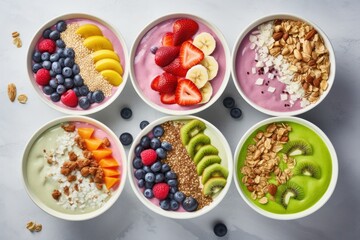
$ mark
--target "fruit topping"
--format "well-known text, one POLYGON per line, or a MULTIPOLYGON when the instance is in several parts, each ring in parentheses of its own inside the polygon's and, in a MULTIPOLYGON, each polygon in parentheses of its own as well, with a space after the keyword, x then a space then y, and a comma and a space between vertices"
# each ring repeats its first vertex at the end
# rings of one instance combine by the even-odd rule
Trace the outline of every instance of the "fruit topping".
POLYGON ((175 94, 173 93, 164 93, 160 94, 160 99, 163 104, 175 104, 176 102, 175 94))
POLYGON ((204 54, 202 51, 192 44, 188 42, 184 42, 181 46, 180 51, 180 61, 182 66, 186 69, 188 69, 196 65, 201 62, 204 58, 204 54))
POLYGON ((288 155, 288 156, 305 155, 311 155, 313 152, 312 147, 309 143, 304 140, 300 140, 300 139, 298 140, 288 141, 284 146, 282 150, 282 152, 288 155))
POLYGON ((153 164, 156 160, 157 158, 157 154, 155 150, 151 149, 145 149, 147 150, 143 150, 140 154, 142 162, 145 166, 149 166, 153 164))
POLYGON ((169 32, 165 33, 162 39, 162 45, 165 46, 174 46, 174 42, 173 37, 174 34, 172 32, 169 32))
POLYGON ((208 74, 207 69, 203 66, 199 64, 192 67, 187 71, 186 78, 187 79, 191 80, 196 86, 196 87, 200 89, 201 88, 208 82, 208 74))
POLYGON ((212 196, 216 194, 224 188, 227 182, 226 179, 225 179, 221 177, 212 177, 214 178, 210 178, 204 185, 204 189, 203 190, 205 195, 207 195, 212 196))
POLYGON ((117 177, 109 177, 105 176, 104 178, 104 182, 108 190, 109 189, 110 189, 114 187, 118 184, 120 183, 120 179, 117 177))
POLYGON ((173 41, 175 46, 182 44, 184 41, 188 40, 197 32, 199 28, 198 24, 194 20, 186 18, 182 19, 179 19, 174 22, 173 27, 173 41))
POLYGON ((170 94, 175 92, 177 85, 178 82, 177 77, 169 73, 163 72, 165 73, 161 74, 159 80, 157 84, 157 88, 160 93, 166 93, 170 94))
POLYGON ((159 48, 158 48, 155 55, 155 62, 158 66, 163 67, 169 64, 178 56, 180 49, 179 47, 171 46, 163 46, 159 48))
POLYGON ((48 85, 51 78, 49 71, 45 69, 39 69, 36 74, 35 77, 36 81, 39 85, 44 86, 48 85))
POLYGON ((202 96, 200 91, 192 81, 187 79, 183 79, 178 82, 178 85, 176 89, 175 96, 176 103, 183 106, 193 105, 198 103, 202 101, 202 96))
POLYGON ((109 39, 105 38, 107 37, 99 36, 92 36, 85 38, 85 40, 83 41, 83 45, 89 49, 95 52, 96 51, 104 49, 113 50, 113 46, 109 39))
POLYGON ((209 55, 215 50, 216 46, 216 42, 213 36, 210 34, 206 32, 202 32, 195 37, 193 41, 193 44, 202 51, 203 51, 204 54, 208 56, 209 55))
POLYGON ((213 89, 211 84, 208 81, 200 90, 202 97, 202 101, 199 103, 202 104, 208 102, 211 98, 213 93, 213 89))
POLYGON ((196 199, 190 196, 188 197, 187 197, 183 200, 182 205, 185 210, 189 212, 192 212, 196 210, 198 206, 198 203, 196 199))
POLYGON ((61 102, 65 105, 69 107, 76 107, 78 104, 78 99, 74 91, 70 89, 71 90, 69 90, 62 94, 61 98, 61 102))
POLYGON ((181 61, 179 57, 177 58, 176 58, 168 65, 163 67, 163 70, 166 72, 170 73, 179 77, 185 77, 187 72, 187 68, 186 70, 181 64, 181 61))
POLYGON ((153 186, 152 190, 153 190, 154 197, 160 200, 163 200, 167 198, 170 188, 168 184, 164 183, 157 183, 153 186))
POLYGON ((81 37, 85 39, 92 36, 103 36, 102 32, 99 27, 93 24, 83 24, 85 25, 81 25, 76 31, 77 34, 81 36, 81 37))
POLYGON ((213 79, 217 76, 218 70, 219 68, 218 63, 214 57, 212 56, 205 56, 203 60, 199 63, 207 69, 208 75, 208 79, 209 81, 213 79))
POLYGON ((275 197, 277 202, 282 205, 286 210, 292 198, 296 200, 302 200, 305 196, 304 190, 298 185, 292 182, 288 182, 284 184, 283 184, 278 187, 277 192, 275 197))
POLYGON ((79 128, 77 129, 79 136, 83 139, 90 139, 94 131, 94 129, 92 128, 79 128))
POLYGON ((56 50, 56 45, 54 41, 50 39, 44 39, 40 41, 38 45, 38 50, 42 53, 46 52, 50 53, 50 54, 55 52, 56 50))

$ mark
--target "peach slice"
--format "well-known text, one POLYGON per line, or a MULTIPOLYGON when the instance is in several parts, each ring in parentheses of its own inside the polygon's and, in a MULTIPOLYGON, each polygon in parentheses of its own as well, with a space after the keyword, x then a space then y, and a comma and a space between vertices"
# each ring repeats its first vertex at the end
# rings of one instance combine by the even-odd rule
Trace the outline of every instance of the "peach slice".
POLYGON ((99 161, 102 159, 107 158, 105 157, 111 156, 112 152, 113 151, 109 148, 103 148, 105 149, 100 149, 94 150, 92 151, 93 155, 94 158, 99 161))
POLYGON ((108 189, 112 188, 113 187, 119 183, 120 181, 120 179, 119 178, 109 177, 104 177, 104 181, 107 188, 108 189))
POLYGON ((111 168, 118 167, 119 165, 119 164, 115 159, 111 157, 106 157, 108 158, 104 158, 99 161, 99 165, 103 168, 111 168))
POLYGON ((102 144, 103 142, 102 140, 95 138, 91 138, 93 139, 85 139, 86 146, 89 151, 97 150, 102 144))
POLYGON ((120 176, 120 172, 116 169, 108 168, 103 168, 104 175, 107 177, 116 177, 120 176))
POLYGON ((94 129, 92 128, 78 128, 77 131, 78 129, 78 133, 81 138, 86 139, 90 139, 94 131, 94 129))

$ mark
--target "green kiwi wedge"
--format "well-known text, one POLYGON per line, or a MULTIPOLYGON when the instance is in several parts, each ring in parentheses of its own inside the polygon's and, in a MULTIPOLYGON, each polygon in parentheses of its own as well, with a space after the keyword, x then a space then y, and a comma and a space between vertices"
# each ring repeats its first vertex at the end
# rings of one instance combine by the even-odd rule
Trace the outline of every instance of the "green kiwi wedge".
POLYGON ((321 177, 321 171, 320 167, 316 163, 309 161, 301 161, 300 163, 299 161, 293 171, 294 176, 295 175, 302 176, 308 176, 316 179, 320 179, 321 177))
POLYGON ((289 156, 306 155, 311 155, 313 152, 312 146, 309 143, 304 140, 294 140, 286 143, 281 151, 289 156))
POLYGON ((227 180, 221 177, 213 177, 215 178, 210 178, 205 184, 203 190, 204 195, 211 196, 215 195, 216 194, 222 190, 225 186, 227 182, 227 180))
POLYGON ((221 165, 217 163, 215 163, 205 168, 202 174, 202 180, 201 178, 202 184, 205 184, 207 181, 213 177, 222 177, 226 179, 227 179, 228 175, 228 170, 224 167, 221 165))
POLYGON ((192 159, 193 159, 198 150, 203 146, 206 145, 210 144, 211 142, 210 138, 206 135, 202 133, 200 133, 195 136, 196 137, 191 138, 188 144, 187 149, 188 153, 192 159))
POLYGON ((195 119, 190 121, 180 128, 180 135, 183 145, 186 146, 189 142, 191 138, 202 132, 206 129, 206 125, 202 121, 195 119))
POLYGON ((278 187, 275 197, 277 202, 282 205, 286 210, 288 206, 291 199, 292 198, 298 200, 302 200, 304 197, 305 196, 304 191, 298 184, 292 182, 288 182, 279 186, 278 187))
POLYGON ((211 155, 217 155, 219 152, 217 148, 210 144, 206 145, 205 145, 200 148, 199 149, 196 153, 193 159, 194 163, 197 165, 204 156, 211 155))
POLYGON ((216 163, 220 164, 221 162, 221 158, 217 155, 210 155, 203 157, 201 161, 200 161, 196 167, 198 175, 202 175, 203 171, 209 166, 216 163))

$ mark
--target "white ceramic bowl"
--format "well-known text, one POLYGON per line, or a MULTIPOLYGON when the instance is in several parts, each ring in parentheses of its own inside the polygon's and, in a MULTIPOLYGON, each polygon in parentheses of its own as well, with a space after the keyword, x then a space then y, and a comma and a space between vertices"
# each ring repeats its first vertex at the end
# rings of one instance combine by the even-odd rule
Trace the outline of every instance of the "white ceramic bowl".
POLYGON ((217 101, 227 86, 230 74, 230 53, 225 39, 220 31, 213 25, 207 21, 199 17, 193 15, 181 13, 176 13, 161 17, 148 24, 140 33, 137 37, 132 46, 130 57, 131 66, 130 67, 130 74, 132 83, 136 91, 143 101, 153 108, 164 113, 174 115, 185 115, 197 113, 209 107, 215 102, 217 101), (177 104, 168 105, 161 102, 159 93, 150 88, 151 80, 164 71, 154 63, 154 55, 149 51, 152 46, 161 47, 161 39, 166 32, 172 32, 172 24, 166 24, 168 22, 181 18, 190 18, 196 21, 200 26, 199 30, 196 34, 200 33, 203 29, 212 31, 217 42, 217 46, 215 50, 211 55, 219 62, 219 70, 218 74, 211 82, 213 89, 213 94, 209 102, 192 106, 183 107, 177 104), (154 43, 144 44, 144 49, 137 54, 138 47, 145 35, 147 39, 153 39, 154 43), (138 65, 134 62, 139 61, 139 56, 143 56, 143 54, 149 54, 149 57, 141 60, 146 62, 138 65), (143 77, 139 77, 136 73, 137 68, 146 72, 143 77), (159 24, 164 24, 162 27, 158 27, 159 24))
POLYGON ((213 125, 207 121, 203 119, 193 116, 167 116, 154 121, 141 131, 135 139, 129 152, 128 174, 129 176, 130 184, 135 194, 140 201, 148 208, 154 212, 163 216, 176 219, 188 219, 197 217, 202 215, 210 211, 218 205, 225 196, 231 184, 232 180, 233 164, 232 159, 232 155, 231 150, 225 138, 219 130, 213 125), (140 142, 141 138, 151 132, 154 127, 168 121, 185 120, 191 120, 193 119, 197 119, 204 122, 207 128, 204 133, 209 136, 211 140, 211 144, 215 146, 219 151, 219 156, 222 158, 221 165, 227 168, 229 172, 226 185, 216 197, 214 197, 213 201, 210 205, 206 206, 199 210, 192 212, 182 212, 178 211, 166 210, 161 209, 159 205, 152 202, 143 195, 143 191, 139 188, 137 184, 137 180, 134 176, 134 168, 132 163, 135 157, 134 151, 136 147, 140 142))
POLYGON ((250 128, 242 137, 236 148, 234 155, 234 178, 236 187, 241 196, 246 203, 254 210, 264 216, 275 219, 282 220, 289 220, 301 218, 309 215, 315 212, 321 208, 328 200, 331 196, 335 188, 337 182, 338 174, 338 162, 336 153, 334 148, 332 144, 328 138, 322 130, 312 123, 303 119, 295 117, 273 117, 259 122, 250 128), (245 190, 240 187, 245 185, 241 182, 240 169, 239 167, 240 163, 239 156, 246 140, 258 129, 271 123, 276 123, 278 122, 285 122, 296 123, 305 127, 313 131, 315 134, 319 136, 326 146, 329 152, 331 165, 331 169, 332 169, 328 187, 327 188, 324 193, 313 205, 306 209, 295 213, 281 214, 283 213, 274 213, 261 208, 254 203, 246 194, 244 191, 248 191, 247 189, 245 190))
POLYGON ((71 13, 69 14, 61 15, 49 21, 42 26, 34 35, 28 49, 26 61, 26 65, 29 79, 36 92, 39 96, 42 101, 43 101, 49 106, 63 113, 67 114, 86 115, 94 113, 99 111, 105 108, 113 102, 120 94, 123 90, 125 86, 128 77, 129 71, 128 51, 125 42, 122 37, 119 31, 118 31, 107 22, 97 17, 91 15, 80 13, 71 13), (68 107, 61 103, 61 101, 55 103, 51 101, 50 97, 44 94, 41 87, 36 83, 32 69, 32 56, 38 42, 42 36, 43 31, 47 28, 52 26, 60 20, 70 20, 73 19, 83 19, 91 21, 108 29, 112 34, 118 41, 119 47, 114 49, 119 56, 123 70, 123 76, 122 74, 123 82, 115 89, 113 86, 113 94, 102 102, 98 104, 96 103, 92 104, 90 108, 86 110, 82 109, 78 106, 75 108, 68 107))
MULTIPOLYGON (((38 129, 30 139, 25 148, 22 159, 22 172, 23 180, 27 193, 35 204, 50 215, 66 220, 79 221, 90 219, 95 217, 107 211, 115 202, 119 197, 124 188, 126 179, 127 167, 126 154, 123 147, 118 138, 111 130, 102 123, 94 119, 83 116, 65 116, 53 120, 47 123, 38 129), (56 125, 68 122, 75 122, 88 123, 103 131, 112 143, 111 148, 117 149, 120 159, 117 159, 120 166, 120 185, 112 192, 112 196, 108 199, 104 205, 97 209, 86 213, 81 213, 77 214, 60 212, 59 210, 54 209, 47 204, 35 193, 33 192, 29 181, 27 165, 32 161, 29 157, 30 152, 34 144, 44 132, 56 125)), ((39 166, 39 176, 40 172, 41 166, 39 166)), ((42 182, 42 179, 38 180, 42 182)), ((48 193, 50 196, 51 192, 48 193)))
MULTIPOLYGON (((252 106, 259 111, 269 115, 276 116, 292 116, 304 113, 310 110, 322 102, 329 93, 334 82, 336 66, 334 50, 329 39, 323 31, 316 25, 308 20, 298 16, 291 14, 273 14, 258 19, 253 22, 244 29, 239 36, 233 49, 232 54, 232 77, 235 85, 238 91, 242 97, 246 100, 248 104, 252 106), (307 23, 314 27, 319 34, 322 38, 326 47, 329 51, 330 67, 330 71, 328 81, 328 86, 326 90, 320 97, 316 103, 304 107, 297 110, 287 111, 277 111, 266 108, 254 102, 243 90, 240 84, 241 79, 238 75, 237 70, 239 70, 237 66, 237 57, 239 53, 239 49, 241 44, 246 36, 250 32, 256 27, 264 23, 276 19, 282 19, 299 20, 307 23)), ((243 70, 248 71, 252 74, 250 70, 243 70)))

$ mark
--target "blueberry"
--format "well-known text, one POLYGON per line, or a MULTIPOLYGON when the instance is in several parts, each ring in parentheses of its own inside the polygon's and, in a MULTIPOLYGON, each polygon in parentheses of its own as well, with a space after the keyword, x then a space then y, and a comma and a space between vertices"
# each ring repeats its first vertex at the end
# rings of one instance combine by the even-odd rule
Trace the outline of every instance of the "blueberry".
POLYGON ((43 92, 47 95, 51 95, 55 90, 50 86, 48 85, 43 87, 43 92))
POLYGON ((235 100, 231 97, 226 97, 225 99, 224 97, 223 104, 226 108, 233 108, 235 105, 235 100))
POLYGON ((43 52, 41 55, 41 60, 44 61, 51 59, 50 58, 50 53, 46 52, 43 52))
POLYGON ((43 61, 42 65, 43 67, 44 68, 48 70, 52 69, 51 68, 51 64, 52 65, 50 61, 43 61))
POLYGON ((136 146, 134 151, 135 155, 135 156, 140 157, 141 152, 144 150, 142 146, 140 144, 136 146))
MULTIPOLYGON (((68 89, 72 89, 74 85, 73 79, 69 78, 65 78, 65 81, 64 86, 68 89)), ((81 94, 80 90, 79 91, 81 94)))
MULTIPOLYGON (((74 87, 72 90, 74 91, 77 97, 81 97, 81 95, 79 91, 79 88, 78 87, 74 87)), ((89 100, 89 102, 90 102, 90 101, 89 100)))
POLYGON ((59 60, 60 57, 58 53, 54 53, 52 54, 51 54, 49 59, 50 59, 51 62, 55 62, 59 60))
POLYGON ((171 179, 167 181, 167 184, 171 187, 176 187, 178 185, 178 181, 175 179, 171 179))
POLYGON ((178 202, 180 203, 183 202, 184 198, 185 200, 185 196, 183 192, 178 191, 178 193, 177 191, 174 195, 174 199, 178 202))
POLYGON ((170 193, 176 194, 174 193, 178 192, 178 187, 174 186, 172 187, 170 187, 170 193))
POLYGON ((242 113, 241 109, 234 107, 236 108, 232 108, 230 111, 231 118, 232 117, 236 119, 241 117, 242 113))
POLYGON ((55 30, 53 30, 50 34, 50 36, 49 34, 50 39, 54 40, 54 41, 60 38, 60 34, 59 31, 55 30))
POLYGON ((93 92, 89 92, 87 96, 87 97, 90 101, 90 103, 94 103, 94 100, 92 96, 93 94, 93 92))
POLYGON ((145 181, 148 182, 154 183, 153 182, 155 181, 155 177, 154 173, 150 172, 148 173, 146 173, 145 177, 145 181))
POLYGON ((161 146, 164 150, 169 151, 173 150, 172 149, 172 146, 169 142, 165 141, 164 140, 161 144, 161 146))
POLYGON ((187 211, 190 212, 195 211, 197 209, 198 205, 198 203, 196 199, 190 196, 188 197, 186 197, 182 203, 183 208, 187 211))
POLYGON ((169 172, 166 172, 165 176, 167 180, 177 179, 176 173, 172 171, 167 171, 169 172))
POLYGON ((145 171, 142 169, 137 169, 134 173, 135 179, 136 177, 139 181, 139 179, 143 179, 145 176, 145 171))
POLYGON ((49 81, 49 85, 54 89, 56 89, 58 85, 58 83, 57 79, 52 79, 49 81))
POLYGON ((127 132, 123 133, 122 133, 119 138, 121 142, 124 146, 128 146, 129 145, 133 142, 133 138, 131 134, 127 132))
POLYGON ((144 193, 143 193, 145 197, 149 199, 153 198, 153 194, 152 189, 145 189, 144 193))
POLYGON ((35 51, 33 54, 32 59, 34 62, 39 63, 41 62, 41 53, 39 51, 35 51))
POLYGON ((139 179, 138 182, 138 186, 139 188, 143 188, 145 185, 145 180, 143 179, 139 179))
POLYGON ((150 167, 148 166, 143 166, 142 170, 143 169, 146 173, 152 173, 152 171, 150 167))
POLYGON ((62 20, 61 20, 57 22, 56 25, 56 29, 60 32, 62 32, 66 30, 67 26, 66 22, 62 20))
POLYGON ((48 39, 50 35, 50 34, 52 31, 52 30, 48 28, 44 30, 42 36, 44 37, 42 38, 48 39))
POLYGON ((85 110, 89 108, 91 104, 87 97, 80 97, 79 100, 79 106, 83 109, 85 110))
POLYGON ((159 173, 155 175, 155 183, 159 183, 164 181, 165 179, 165 177, 163 173, 159 173))
POLYGON ((80 69, 78 65, 79 64, 74 64, 72 68, 73 74, 76 75, 80 73, 80 69))
POLYGON ((61 64, 58 62, 53 62, 51 66, 51 68, 54 72, 58 74, 62 73, 62 71, 61 64))
POLYGON ((82 96, 87 96, 87 95, 89 92, 89 90, 87 86, 86 85, 82 85, 84 86, 79 87, 79 91, 82 96))
POLYGON ((167 154, 165 150, 162 148, 160 147, 156 149, 157 156, 161 159, 165 159, 167 154))
POLYGON ((149 122, 145 120, 144 120, 140 122, 140 128, 141 130, 144 129, 148 124, 149 126, 149 122))
POLYGON ((64 49, 58 48, 56 51, 59 55, 60 58, 64 58, 65 57, 64 53, 64 49))
POLYGON ((61 95, 66 92, 66 87, 63 85, 58 85, 56 91, 57 93, 61 95))
POLYGON ((65 48, 66 46, 63 40, 61 39, 57 39, 56 42, 56 46, 61 49, 65 48))
POLYGON ((167 197, 171 200, 174 199, 174 194, 170 193, 169 192, 167 197))
POLYGON ((58 62, 60 63, 61 67, 65 67, 64 60, 65 62, 65 58, 60 58, 58 62))
POLYGON ((65 80, 61 74, 57 74, 55 77, 59 85, 60 84, 64 84, 65 82, 65 80))
POLYGON ((157 125, 159 126, 154 127, 153 131, 153 135, 156 137, 161 137, 163 135, 164 131, 164 130, 161 126, 157 125))
POLYGON ((151 165, 151 170, 154 172, 158 172, 162 169, 161 168, 162 165, 160 161, 158 161, 154 163, 151 165))
POLYGON ((158 47, 154 46, 153 45, 150 49, 150 52, 154 54, 156 54, 156 53, 158 49, 158 47))
POLYGON ((160 147, 161 146, 161 142, 160 139, 156 138, 152 138, 150 141, 150 147, 155 150, 156 149, 160 147))
POLYGON ((222 237, 226 235, 227 233, 227 228, 225 224, 221 223, 217 223, 214 227, 214 234, 219 237, 222 237))
POLYGON ((64 53, 65 56, 67 57, 74 58, 75 54, 74 50, 71 48, 65 48, 64 53))
POLYGON ((33 64, 32 69, 33 73, 35 73, 40 69, 42 68, 42 65, 38 63, 34 63, 36 64, 33 64))
POLYGON ((52 70, 50 70, 49 73, 51 77, 55 77, 57 73, 56 73, 52 70))
POLYGON ((170 208, 170 201, 167 199, 160 201, 160 207, 165 210, 169 210, 170 208))
MULTIPOLYGON (((64 66, 67 67, 72 68, 74 64, 74 59, 69 57, 66 57, 64 61, 64 66)), ((77 72, 76 74, 78 74, 77 72)))
POLYGON ((150 138, 147 136, 143 136, 140 141, 140 144, 144 149, 148 149, 150 146, 150 138))
POLYGON ((133 166, 135 169, 139 169, 143 167, 142 161, 140 157, 136 157, 133 161, 133 166))
POLYGON ((55 92, 50 95, 50 99, 54 102, 56 102, 60 101, 60 95, 56 92, 55 92))
POLYGON ((174 211, 178 209, 180 205, 179 204, 177 201, 173 200, 170 201, 170 206, 171 210, 175 210, 174 211))
POLYGON ((78 74, 77 73, 74 77, 74 82, 75 86, 80 87, 83 85, 83 81, 82 77, 78 74))
POLYGON ((161 168, 161 172, 164 173, 168 172, 169 170, 170 172, 170 166, 168 164, 164 163, 161 168))
POLYGON ((132 110, 130 108, 126 107, 124 107, 123 109, 122 107, 120 114, 122 118, 127 119, 131 118, 132 114, 132 110))
POLYGON ((71 77, 72 73, 72 71, 70 67, 64 67, 62 70, 62 75, 65 77, 71 77))
POLYGON ((94 101, 94 102, 99 103, 103 101, 105 97, 102 91, 98 90, 97 90, 93 92, 92 97, 94 101))
POLYGON ((153 182, 149 182, 145 181, 145 188, 148 189, 152 189, 154 185, 154 183, 153 182))

